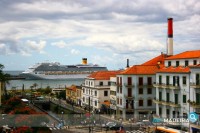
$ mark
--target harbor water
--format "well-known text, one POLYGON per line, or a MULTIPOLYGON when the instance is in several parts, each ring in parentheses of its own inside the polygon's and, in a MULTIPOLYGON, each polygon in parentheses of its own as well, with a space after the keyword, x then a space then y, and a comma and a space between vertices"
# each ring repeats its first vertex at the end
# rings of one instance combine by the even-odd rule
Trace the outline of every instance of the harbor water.
POLYGON ((75 79, 71 80, 10 80, 8 85, 7 83, 7 87, 8 91, 10 89, 16 88, 17 89, 22 89, 23 84, 24 84, 24 88, 27 89, 31 88, 29 87, 36 83, 37 85, 36 89, 37 88, 47 88, 45 87, 50 86, 50 88, 63 88, 67 86, 76 85, 80 86, 82 83, 84 79, 80 80, 82 79, 75 79))

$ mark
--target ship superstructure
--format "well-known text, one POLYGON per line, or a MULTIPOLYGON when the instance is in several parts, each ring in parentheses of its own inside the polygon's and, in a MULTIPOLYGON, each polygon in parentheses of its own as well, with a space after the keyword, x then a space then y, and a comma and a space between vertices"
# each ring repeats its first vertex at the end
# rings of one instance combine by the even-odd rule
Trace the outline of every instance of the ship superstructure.
POLYGON ((99 71, 103 71, 107 70, 107 67, 103 67, 96 64, 95 65, 91 64, 87 64, 87 58, 83 58, 82 60, 82 64, 72 65, 61 65, 60 63, 56 62, 50 63, 48 62, 38 63, 30 67, 24 72, 21 74, 27 79, 71 79, 78 78, 80 79, 85 78, 90 74, 93 72, 99 71))

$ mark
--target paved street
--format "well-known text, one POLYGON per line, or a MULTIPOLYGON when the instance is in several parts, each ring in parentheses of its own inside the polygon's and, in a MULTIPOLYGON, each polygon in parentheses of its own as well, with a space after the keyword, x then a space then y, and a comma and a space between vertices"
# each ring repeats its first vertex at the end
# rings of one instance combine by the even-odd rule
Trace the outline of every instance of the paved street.
MULTIPOLYGON (((77 132, 83 133, 87 133, 89 132, 89 128, 87 124, 89 117, 86 115, 87 113, 83 108, 75 106, 73 106, 67 103, 66 102, 65 100, 51 99, 50 100, 51 102, 69 110, 79 113, 83 114, 82 115, 72 114, 63 114, 63 116, 62 116, 65 122, 65 129, 59 129, 51 127, 52 128, 50 128, 52 132, 64 132, 68 131, 73 132, 79 133, 77 132), (66 128, 66 126, 69 126, 69 129, 66 128), (81 122, 86 122, 86 124, 84 123, 81 122)), ((107 122, 115 122, 122 125, 125 129, 127 133, 129 132, 134 133, 145 133, 144 129, 141 128, 133 124, 134 123, 130 124, 129 121, 121 121, 114 119, 108 115, 96 114, 92 114, 91 112, 90 119, 94 119, 92 120, 93 126, 92 124, 93 128, 92 133, 108 132, 112 133, 114 131, 106 131, 105 128, 101 128, 102 124, 104 124, 107 122), (94 122, 95 124, 97 126, 94 126, 94 122)), ((59 120, 61 119, 61 115, 59 114, 51 114, 59 120)), ((49 98, 46 98, 46 100, 49 100, 49 98)))

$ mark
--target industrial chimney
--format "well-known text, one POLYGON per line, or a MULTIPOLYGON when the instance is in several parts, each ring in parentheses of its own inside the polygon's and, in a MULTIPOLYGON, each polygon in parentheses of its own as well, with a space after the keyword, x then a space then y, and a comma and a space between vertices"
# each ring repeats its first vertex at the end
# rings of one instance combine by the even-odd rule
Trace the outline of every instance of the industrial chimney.
POLYGON ((127 68, 129 68, 129 59, 127 59, 127 68))
POLYGON ((168 18, 168 35, 167 48, 167 54, 168 56, 173 55, 173 18, 168 18))

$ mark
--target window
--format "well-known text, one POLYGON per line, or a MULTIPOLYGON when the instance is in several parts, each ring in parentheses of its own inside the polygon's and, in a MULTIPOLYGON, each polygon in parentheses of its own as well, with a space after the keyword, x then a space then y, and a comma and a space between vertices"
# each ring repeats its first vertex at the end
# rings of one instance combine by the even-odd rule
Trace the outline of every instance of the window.
POLYGON ((143 88, 139 88, 139 94, 143 94, 143 88))
POLYGON ((93 95, 93 91, 91 89, 91 95, 93 95))
POLYGON ((91 82, 91 86, 93 86, 93 82, 91 82))
POLYGON ((159 101, 163 100, 162 99, 162 92, 159 92, 159 101))
POLYGON ((90 94, 90 89, 89 91, 89 96, 90 94))
POLYGON ((162 113, 162 109, 163 108, 159 107, 159 114, 161 117, 162 113))
POLYGON ((169 101, 170 97, 169 93, 166 93, 166 102, 167 102, 171 101, 170 100, 169 101))
POLYGON ((95 96, 97 96, 97 91, 95 91, 95 96))
POLYGON ((186 85, 186 76, 183 76, 183 85, 186 85))
POLYGON ((128 77, 127 80, 128 85, 132 85, 132 78, 130 77, 128 77))
POLYGON ((186 103, 186 95, 183 95, 183 103, 186 103))
POLYGON ((122 85, 122 77, 120 77, 120 85, 122 85))
POLYGON ((186 60, 185 63, 185 67, 188 66, 188 60, 186 60))
POLYGON ((178 104, 178 94, 174 94, 175 98, 175 104, 178 104))
POLYGON ((168 67, 172 66, 171 65, 171 61, 168 61, 168 67))
POLYGON ((193 60, 193 65, 197 65, 197 60, 193 60))
POLYGON ((122 87, 120 87, 120 92, 122 95, 122 87))
POLYGON ((117 98, 117 104, 119 104, 119 98, 117 98))
POLYGON ((169 118, 170 112, 170 111, 171 110, 167 109, 166 108, 167 118, 169 118))
POLYGON ((83 88, 83 93, 85 93, 85 88, 83 88))
POLYGON ((139 85, 143 85, 143 77, 139 77, 139 85))
POLYGON ((139 106, 143 106, 143 100, 139 100, 139 106))
POLYGON ((122 99, 120 99, 120 105, 122 105, 122 99))
POLYGON ((108 80, 108 86, 112 85, 111 84, 110 80, 109 82, 108 80))
POLYGON ((200 74, 197 73, 196 76, 196 85, 200 85, 200 74))
POLYGON ((170 85, 169 84, 170 77, 168 76, 166 76, 166 85, 170 85))
POLYGON ((179 61, 176 61, 176 67, 180 66, 179 65, 179 61))
POLYGON ((159 83, 161 86, 162 82, 162 77, 163 76, 159 75, 159 83))
POLYGON ((85 97, 83 97, 83 102, 85 102, 85 97))
POLYGON ((119 87, 117 85, 117 93, 119 93, 119 87))
POLYGON ((152 94, 152 88, 148 88, 147 90, 147 94, 152 94))
POLYGON ((108 96, 108 91, 104 91, 104 96, 108 96))
POLYGON ((152 85, 152 77, 148 77, 147 79, 148 85, 152 85))
POLYGON ((99 85, 102 86, 103 86, 103 82, 99 82, 99 85))
POLYGON ((152 100, 150 99, 147 101, 148 105, 148 106, 152 106, 152 100))
POLYGON ((116 96, 116 92, 114 91, 110 91, 110 95, 112 95, 116 96))
POLYGON ((117 85, 119 85, 119 77, 117 77, 117 85))
POLYGON ((97 101, 95 101, 95 106, 97 106, 97 101))
POLYGON ((196 103, 199 104, 200 104, 200 94, 198 93, 196 93, 196 103))

